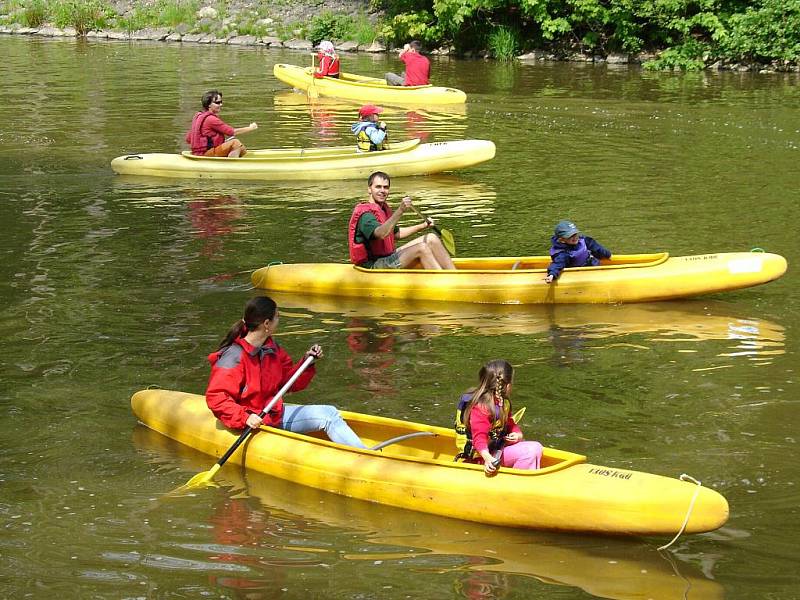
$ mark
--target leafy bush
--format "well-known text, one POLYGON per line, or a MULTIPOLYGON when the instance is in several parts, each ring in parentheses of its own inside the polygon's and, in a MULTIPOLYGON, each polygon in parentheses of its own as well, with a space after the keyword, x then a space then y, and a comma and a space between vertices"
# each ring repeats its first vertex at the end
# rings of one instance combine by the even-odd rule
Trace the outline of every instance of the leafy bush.
POLYGON ((352 40, 361 45, 370 45, 377 37, 377 32, 380 28, 380 26, 374 25, 363 13, 356 18, 354 22, 352 40))
POLYGON ((308 38, 312 43, 317 44, 324 39, 331 40, 338 40, 349 39, 355 31, 354 22, 351 16, 345 15, 336 15, 330 11, 325 11, 320 14, 313 17, 308 29, 308 38))
POLYGON ((193 25, 195 21, 198 4, 195 0, 160 0, 155 7, 157 14, 155 26, 168 26, 173 27, 182 24, 193 25))
POLYGON ((24 4, 23 15, 23 23, 25 26, 34 28, 39 27, 47 21, 48 13, 48 8, 45 0, 29 0, 24 4))
POLYGON ((104 28, 110 19, 111 7, 100 0, 63 0, 52 5, 53 17, 55 25, 62 28, 67 27, 73 27, 79 36, 85 35, 88 31, 104 28))
POLYGON ((443 32, 441 26, 437 24, 436 20, 432 14, 426 11, 419 11, 411 13, 404 13, 396 15, 381 27, 379 35, 389 43, 402 44, 414 39, 429 43, 438 42, 443 38, 443 32))
POLYGON ((703 58, 708 52, 708 46, 695 40, 689 40, 683 44, 670 48, 661 53, 656 60, 646 62, 643 67, 649 70, 672 70, 677 69, 689 71, 694 71, 703 69, 705 65, 703 58))
POLYGON ((510 61, 517 55, 521 45, 520 35, 518 31, 506 26, 499 26, 492 30, 488 38, 488 48, 494 58, 505 61, 510 61))
POLYGON ((721 44, 724 56, 736 60, 747 59, 797 61, 800 57, 800 0, 763 0, 758 8, 748 7, 745 12, 732 15, 729 21, 729 32, 721 44))

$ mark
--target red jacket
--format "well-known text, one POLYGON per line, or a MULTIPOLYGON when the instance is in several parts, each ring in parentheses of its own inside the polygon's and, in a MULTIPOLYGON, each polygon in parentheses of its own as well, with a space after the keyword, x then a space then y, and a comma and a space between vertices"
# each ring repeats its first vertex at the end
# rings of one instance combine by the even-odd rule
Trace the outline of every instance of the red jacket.
MULTIPOLYGON (((492 425, 492 419, 488 413, 480 406, 476 406, 470 411, 469 422, 473 446, 477 452, 487 449, 489 444, 489 435, 492 425)), ((511 415, 509 415, 505 427, 507 433, 516 432, 521 433, 521 430, 511 415)), ((478 455, 479 462, 483 462, 482 458, 478 455)))
POLYGON ((327 55, 320 53, 319 56, 319 70, 314 72, 313 76, 316 78, 322 78, 326 76, 333 77, 339 77, 340 63, 338 55, 327 55))
MULTIPOLYGON (((206 394, 207 405, 216 417, 226 426, 233 429, 244 429, 249 414, 259 413, 299 367, 302 361, 294 364, 289 354, 276 344, 271 337, 260 348, 252 346, 242 338, 235 340, 232 345, 209 355, 208 359, 212 367, 206 394)), ((315 375, 315 368, 312 363, 299 377, 289 391, 294 392, 304 390, 315 375)), ((266 425, 280 425, 283 412, 283 401, 279 400, 262 421, 266 425)))

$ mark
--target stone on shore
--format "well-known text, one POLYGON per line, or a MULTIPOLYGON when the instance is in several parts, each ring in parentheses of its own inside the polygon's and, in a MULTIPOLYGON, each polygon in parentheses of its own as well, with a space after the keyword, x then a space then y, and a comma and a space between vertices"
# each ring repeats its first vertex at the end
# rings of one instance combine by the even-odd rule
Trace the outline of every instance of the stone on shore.
POLYGON ((231 45, 255 45, 258 38, 254 36, 250 35, 244 35, 242 36, 235 36, 229 39, 228 42, 231 45))
POLYGON ((176 32, 171 32, 165 39, 165 41, 174 42, 181 42, 183 37, 180 33, 176 32))
POLYGON ((360 47, 358 43, 351 41, 346 41, 336 45, 337 50, 341 52, 358 52, 360 47))
POLYGON ((530 52, 519 56, 517 58, 522 61, 536 61, 551 60, 552 55, 544 51, 540 50, 534 50, 530 52))
POLYGON ((279 48, 283 46, 283 44, 279 38, 271 36, 265 36, 261 38, 261 43, 271 48, 276 47, 274 48, 279 48))
POLYGON ((363 49, 364 52, 373 53, 379 53, 386 52, 386 47, 384 46, 376 40, 377 41, 373 41, 371 45, 363 49))
POLYGON ((313 46, 311 42, 307 40, 301 39, 297 39, 293 38, 283 43, 283 46, 290 49, 299 50, 312 50, 313 46))

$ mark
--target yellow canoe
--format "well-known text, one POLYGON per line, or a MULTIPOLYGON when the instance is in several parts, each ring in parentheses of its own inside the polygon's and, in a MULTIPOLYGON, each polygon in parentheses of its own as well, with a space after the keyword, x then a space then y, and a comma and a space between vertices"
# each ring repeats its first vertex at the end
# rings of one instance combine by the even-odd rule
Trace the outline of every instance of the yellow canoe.
MULTIPOLYGON (((453 462, 455 446, 453 429, 343 411, 343 416, 368 447, 410 434, 418 435, 376 450, 362 450, 335 444, 319 435, 300 435, 273 428, 261 428, 229 460, 247 468, 296 483, 353 498, 465 520, 521 528, 636 535, 675 535, 687 517, 686 533, 707 532, 721 527, 729 517, 726 499, 711 489, 676 479, 630 470, 588 464, 582 455, 546 447, 540 471, 502 469, 496 477, 486 478, 480 465, 453 462)), ((173 391, 148 389, 135 393, 131 400, 134 415, 147 427, 212 456, 219 457, 235 442, 239 434, 226 429, 208 410, 203 396, 173 391)))
POLYGON ((423 144, 417 139, 392 144, 389 149, 378 152, 359 152, 355 145, 339 147, 249 150, 245 157, 237 158, 196 156, 187 151, 180 154, 155 153, 126 155, 112 159, 111 166, 117 174, 185 178, 269 180, 291 180, 365 179, 376 170, 388 172, 392 177, 429 174, 466 168, 494 158, 496 149, 494 143, 487 140, 458 140, 423 144))
POLYGON ((311 67, 302 67, 286 64, 276 64, 273 69, 274 76, 281 81, 295 88, 308 92, 309 88, 313 88, 312 94, 353 100, 363 103, 381 103, 397 105, 428 106, 434 105, 461 104, 466 103, 466 94, 458 89, 431 85, 417 86, 390 86, 382 79, 368 77, 342 72, 339 79, 326 77, 321 79, 313 79, 311 67))
MULTIPOLYGON (((696 566, 680 561, 666 562, 649 541, 633 539, 599 540, 577 536, 520 529, 505 529, 404 510, 336 495, 242 469, 231 468, 223 471, 216 480, 230 486, 243 509, 278 515, 279 521, 310 523, 316 531, 326 526, 354 534, 359 551, 343 554, 342 558, 371 564, 380 560, 403 560, 410 568, 430 566, 432 558, 443 557, 459 578, 468 579, 471 571, 480 572, 480 581, 485 582, 488 576, 516 575, 535 578, 546 584, 577 587, 596 597, 622 600, 675 599, 688 597, 706 600, 722 600, 725 594, 721 584, 704 576, 696 566), (255 506, 251 498, 257 498, 262 506, 255 506)), ((164 464, 177 465, 183 469, 198 472, 209 468, 206 457, 145 427, 135 427, 132 436, 136 450, 164 464)), ((215 527, 258 535, 250 529, 251 521, 239 521, 221 512, 213 522, 215 527)), ((323 555, 337 552, 336 548, 314 549, 323 555)))
POLYGON ((454 259, 456 270, 429 271, 420 269, 390 270, 364 269, 350 264, 330 263, 276 264, 256 270, 251 277, 254 287, 271 291, 323 295, 499 304, 576 303, 616 303, 666 300, 744 288, 772 281, 783 275, 787 267, 786 259, 776 254, 748 252, 672 257, 667 253, 627 255, 617 255, 597 266, 566 269, 555 283, 547 284, 544 279, 551 258, 544 256, 454 259))

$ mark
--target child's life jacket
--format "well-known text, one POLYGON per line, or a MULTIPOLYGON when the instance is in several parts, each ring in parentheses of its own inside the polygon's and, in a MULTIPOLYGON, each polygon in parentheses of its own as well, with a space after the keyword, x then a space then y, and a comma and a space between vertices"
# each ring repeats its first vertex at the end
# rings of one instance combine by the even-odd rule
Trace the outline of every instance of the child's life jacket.
MULTIPOLYGON (((472 445, 472 436, 468 421, 465 421, 465 412, 473 394, 469 392, 461 396, 458 403, 455 418, 455 439, 458 452, 453 460, 457 461, 461 458, 469 462, 479 456, 472 445)), ((493 454, 502 447, 504 439, 507 434, 508 417, 511 413, 511 404, 509 398, 504 398, 502 409, 497 404, 493 404, 494 412, 489 437, 489 451, 493 454)))

